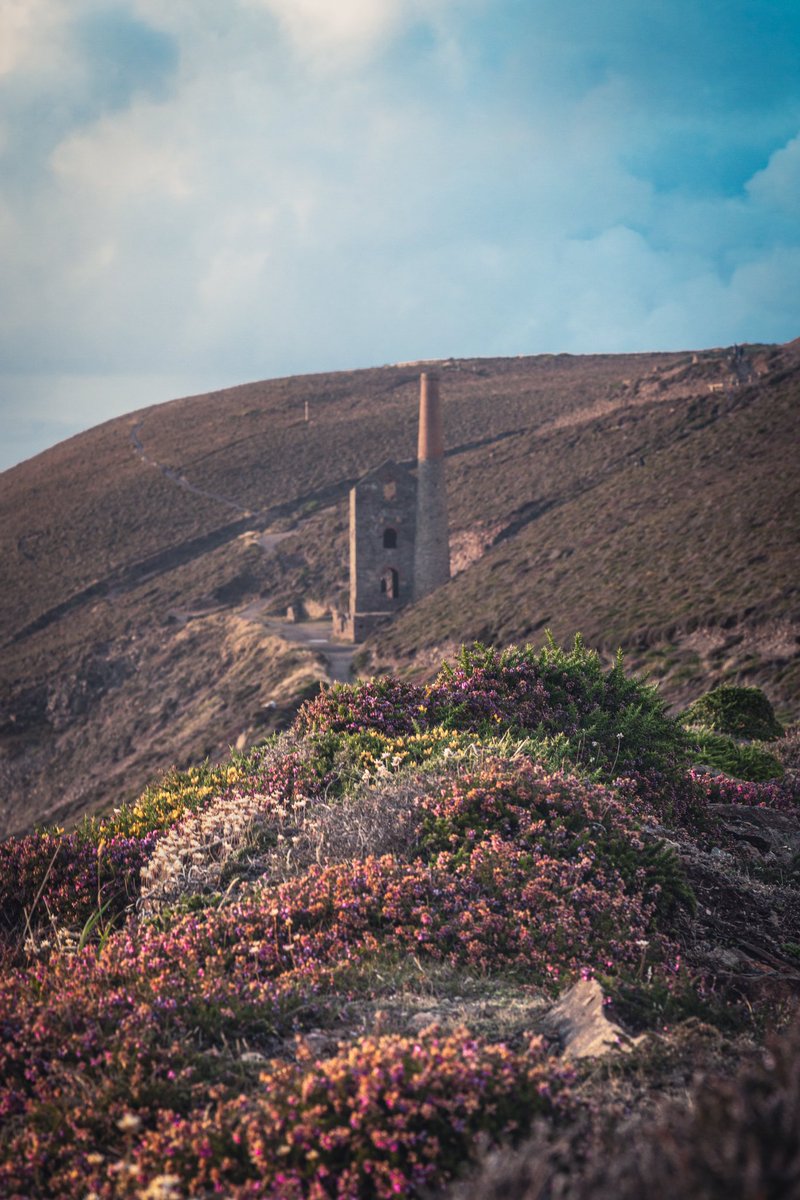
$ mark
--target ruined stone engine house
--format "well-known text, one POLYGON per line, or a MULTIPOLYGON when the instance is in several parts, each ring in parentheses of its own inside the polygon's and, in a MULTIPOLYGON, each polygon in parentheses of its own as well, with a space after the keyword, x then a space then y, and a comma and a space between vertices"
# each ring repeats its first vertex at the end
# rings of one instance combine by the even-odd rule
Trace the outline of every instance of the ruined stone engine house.
POLYGON ((421 374, 418 455, 416 476, 408 467, 390 460, 370 470, 350 491, 350 584, 348 612, 333 614, 333 635, 341 640, 361 641, 408 603, 417 601, 450 578, 449 540, 444 465, 444 439, 438 375, 432 372, 421 374))

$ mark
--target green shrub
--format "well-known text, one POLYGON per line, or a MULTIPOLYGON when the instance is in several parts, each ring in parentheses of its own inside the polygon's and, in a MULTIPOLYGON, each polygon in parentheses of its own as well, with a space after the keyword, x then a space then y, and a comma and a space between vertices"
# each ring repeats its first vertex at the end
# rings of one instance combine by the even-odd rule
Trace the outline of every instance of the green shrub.
POLYGON ((621 651, 610 669, 604 667, 596 651, 588 649, 578 633, 570 650, 560 648, 549 634, 544 648, 510 646, 501 652, 478 643, 460 650, 454 668, 445 665, 433 685, 430 699, 437 721, 450 727, 497 731, 506 728, 543 738, 565 738, 568 748, 563 759, 607 781, 622 775, 659 773, 674 775, 688 763, 688 739, 680 724, 668 716, 655 687, 625 673, 621 651))
POLYGON ((753 782, 764 782, 782 777, 785 771, 778 759, 760 747, 753 745, 741 745, 731 737, 704 729, 691 730, 696 759, 735 778, 753 782))
POLYGON ((694 701, 682 715, 683 724, 703 726, 716 732, 729 735, 734 737, 770 741, 781 738, 784 732, 766 695, 757 687, 720 686, 694 701))
POLYGON ((493 739, 506 733, 523 738, 533 738, 557 757, 547 761, 577 767, 604 782, 632 774, 678 777, 688 763, 689 741, 681 725, 668 716, 655 687, 625 673, 621 652, 609 669, 577 634, 570 650, 564 650, 550 636, 541 651, 530 645, 499 650, 477 643, 461 649, 453 666, 445 663, 433 683, 425 687, 386 677, 350 685, 335 685, 301 707, 294 724, 294 733, 316 738, 320 753, 339 754, 342 735, 359 738, 362 749, 377 748, 378 739, 403 739, 435 729, 493 739))

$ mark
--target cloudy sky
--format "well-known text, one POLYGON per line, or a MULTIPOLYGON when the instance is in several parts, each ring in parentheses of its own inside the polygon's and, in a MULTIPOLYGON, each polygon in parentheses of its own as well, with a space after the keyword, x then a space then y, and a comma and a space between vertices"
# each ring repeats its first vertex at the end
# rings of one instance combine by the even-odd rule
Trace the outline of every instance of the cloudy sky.
POLYGON ((113 415, 173 397, 273 376, 429 357, 694 348, 751 341, 786 341, 800 333, 800 6, 795 0, 211 0, 0 0, 0 468, 113 415))

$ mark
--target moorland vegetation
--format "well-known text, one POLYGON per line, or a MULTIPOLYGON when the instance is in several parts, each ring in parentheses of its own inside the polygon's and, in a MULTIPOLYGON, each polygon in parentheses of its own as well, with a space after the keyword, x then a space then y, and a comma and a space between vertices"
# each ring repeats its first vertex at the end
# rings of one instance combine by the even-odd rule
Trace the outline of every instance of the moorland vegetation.
MULTIPOLYGON (((240 739, 252 746, 269 729, 283 726, 325 667, 312 648, 286 644, 280 619, 290 603, 296 611, 327 612, 347 583, 347 489, 382 459, 414 462, 420 365, 406 364, 260 382, 160 405, 107 422, 0 475, 0 833, 30 830, 38 819, 73 826, 84 815, 134 801, 153 775, 209 757, 221 761, 240 739)), ((361 672, 429 680, 463 640, 500 645, 540 638, 548 625, 562 642, 580 628, 609 663, 620 644, 632 669, 650 672, 673 712, 715 685, 756 686, 767 691, 781 716, 798 718, 800 610, 797 567, 800 460, 796 455, 800 343, 678 353, 445 360, 441 363, 454 578, 370 641, 362 650, 361 672)))
POLYGON ((0 842, 0 1193, 13 1198, 277 1197, 285 1200, 440 1195, 453 1184, 461 1195, 529 1200, 666 1194, 748 1198, 797 1195, 800 1057, 795 1023, 800 967, 800 799, 797 732, 779 730, 763 696, 708 696, 680 720, 669 716, 656 689, 628 673, 620 655, 610 667, 578 637, 570 649, 466 646, 425 685, 391 676, 325 689, 302 706, 291 728, 226 761, 173 772, 103 818, 89 817, 69 833, 54 827, 0 842), (617 1030, 617 1048, 603 1059, 574 1060, 545 1023, 554 999, 581 979, 598 982, 617 1030), (703 732, 773 756, 773 776, 737 779, 704 760, 703 732), (780 1039, 764 1051, 767 1030, 780 1039))

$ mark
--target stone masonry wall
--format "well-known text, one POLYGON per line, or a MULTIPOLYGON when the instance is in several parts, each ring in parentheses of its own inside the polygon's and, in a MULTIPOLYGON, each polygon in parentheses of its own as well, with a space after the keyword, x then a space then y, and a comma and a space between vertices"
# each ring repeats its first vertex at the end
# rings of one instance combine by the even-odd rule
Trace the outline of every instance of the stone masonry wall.
POLYGON ((416 513, 416 483, 408 470, 390 462, 383 464, 363 477, 350 492, 350 612, 354 617, 360 614, 384 614, 391 615, 413 599, 416 513))
POLYGON ((446 490, 443 459, 429 461, 421 460, 418 465, 417 492, 417 527, 419 531, 416 544, 415 569, 415 599, 420 599, 448 581, 450 577, 449 536, 446 490))
POLYGON ((443 418, 439 392, 439 380, 436 372, 426 372, 421 375, 418 451, 415 575, 415 599, 420 599, 448 581, 450 577, 448 516, 445 480, 443 418))

